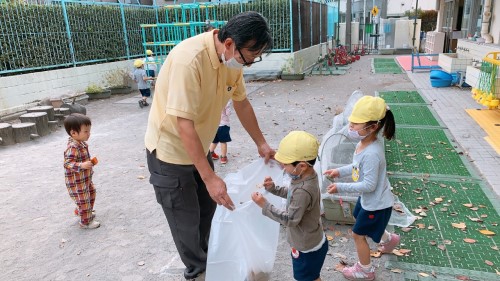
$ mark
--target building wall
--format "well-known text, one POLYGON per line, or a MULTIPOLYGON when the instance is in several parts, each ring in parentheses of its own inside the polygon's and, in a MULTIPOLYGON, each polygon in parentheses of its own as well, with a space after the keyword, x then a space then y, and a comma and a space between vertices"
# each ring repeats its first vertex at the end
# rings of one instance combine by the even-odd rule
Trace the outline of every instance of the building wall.
MULTIPOLYGON (((417 0, 388 0, 388 5, 387 12, 388 16, 404 15, 406 11, 414 9, 416 5, 417 0)), ((418 8, 422 10, 437 10, 437 4, 438 0, 420 0, 418 4, 418 8)))
POLYGON ((493 37, 493 43, 495 44, 499 44, 500 42, 500 0, 493 0, 492 16, 490 28, 490 33, 493 37))
POLYGON ((65 95, 73 95, 77 93, 82 93, 89 84, 96 84, 103 85, 106 83, 104 79, 107 72, 114 69, 121 68, 132 70, 133 61, 121 61, 119 62, 107 63, 54 70, 17 75, 12 76, 0 77, 0 116, 13 113, 23 109, 23 105, 47 98, 56 98, 65 95))

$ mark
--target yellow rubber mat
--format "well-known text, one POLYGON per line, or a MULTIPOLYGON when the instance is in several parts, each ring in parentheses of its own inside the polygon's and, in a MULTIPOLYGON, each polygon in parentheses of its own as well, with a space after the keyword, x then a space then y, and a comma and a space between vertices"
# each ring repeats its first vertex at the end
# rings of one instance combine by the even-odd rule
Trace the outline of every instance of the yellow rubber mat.
POLYGON ((467 109, 466 111, 479 125, 486 133, 487 135, 485 139, 496 151, 499 155, 500 153, 500 110, 491 110, 483 109, 479 110, 475 109, 467 109))

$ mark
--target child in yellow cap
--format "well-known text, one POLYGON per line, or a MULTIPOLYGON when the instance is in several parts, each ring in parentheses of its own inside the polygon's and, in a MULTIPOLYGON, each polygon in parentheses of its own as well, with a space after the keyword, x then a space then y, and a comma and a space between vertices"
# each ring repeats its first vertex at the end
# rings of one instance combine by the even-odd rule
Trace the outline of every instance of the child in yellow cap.
POLYGON ((148 77, 146 72, 144 68, 144 61, 140 59, 136 59, 134 62, 134 66, 135 68, 132 74, 134 80, 137 84, 137 85, 142 97, 142 99, 138 101, 140 109, 141 108, 142 108, 149 105, 149 103, 147 103, 147 98, 151 96, 151 94, 150 85, 146 82, 149 81, 154 80, 154 77, 148 77))
POLYGON ((352 175, 353 183, 334 183, 328 186, 328 193, 361 193, 353 213, 356 220, 352 230, 359 260, 354 266, 343 268, 343 276, 349 280, 375 280, 375 272, 370 259, 370 250, 366 237, 370 237, 373 241, 380 244, 379 250, 383 253, 391 253, 395 247, 399 245, 400 237, 396 234, 391 234, 385 230, 391 216, 394 199, 387 176, 385 154, 383 142, 378 137, 378 133, 383 129, 382 136, 389 140, 393 139, 395 132, 395 121, 392 113, 382 98, 369 96, 364 96, 357 101, 349 118, 349 138, 358 141, 354 155, 352 164, 336 169, 327 170, 324 174, 332 178, 352 175))
POLYGON ((328 249, 328 244, 322 227, 320 205, 321 196, 317 174, 313 168, 317 157, 319 142, 313 135, 303 131, 292 131, 281 141, 275 158, 283 167, 286 174, 290 176, 291 180, 290 186, 276 186, 271 177, 266 177, 263 184, 266 190, 273 194, 287 199, 286 210, 271 205, 259 192, 252 193, 252 200, 261 207, 263 214, 287 227, 287 239, 292 248, 291 249, 294 279, 301 281, 321 280, 320 274, 328 249))

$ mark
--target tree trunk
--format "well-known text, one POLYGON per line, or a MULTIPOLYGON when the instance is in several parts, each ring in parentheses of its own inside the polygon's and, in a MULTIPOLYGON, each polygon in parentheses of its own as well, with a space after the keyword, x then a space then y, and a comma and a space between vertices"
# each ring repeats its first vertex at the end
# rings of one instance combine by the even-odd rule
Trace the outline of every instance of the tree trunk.
POLYGON ((12 128, 11 124, 7 123, 0 123, 0 145, 5 145, 3 146, 15 144, 15 140, 13 128, 12 128))
POLYGON ((36 125, 35 123, 26 122, 28 123, 23 123, 13 124, 12 126, 14 133, 16 143, 20 143, 30 141, 33 135, 37 136, 37 132, 36 125))
POLYGON ((37 106, 35 107, 30 108, 26 111, 29 113, 36 112, 43 112, 47 113, 48 119, 50 121, 51 121, 55 120, 54 115, 55 114, 54 107, 52 106, 37 106))
POLYGON ((50 132, 48 125, 48 118, 47 113, 43 112, 33 112, 31 113, 24 114, 19 117, 19 118, 23 123, 27 122, 31 122, 36 124, 36 129, 39 136, 44 136, 49 134, 50 132))

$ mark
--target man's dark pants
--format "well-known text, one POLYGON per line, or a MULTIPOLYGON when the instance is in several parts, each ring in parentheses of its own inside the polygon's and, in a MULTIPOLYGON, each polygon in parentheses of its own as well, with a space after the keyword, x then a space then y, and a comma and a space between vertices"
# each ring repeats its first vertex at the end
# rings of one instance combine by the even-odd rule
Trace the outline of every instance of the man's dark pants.
MULTIPOLYGON (((212 219, 217 205, 210 197, 205 185, 194 165, 180 165, 167 163, 157 159, 155 151, 151 153, 146 149, 148 166, 151 175, 150 182, 154 187, 157 201, 162 207, 172 233, 173 239, 182 261, 187 268, 185 272, 205 271, 207 258, 208 243, 212 219)), ((212 169, 214 168, 213 162, 210 155, 206 155, 212 169)))

